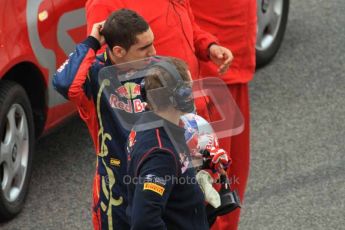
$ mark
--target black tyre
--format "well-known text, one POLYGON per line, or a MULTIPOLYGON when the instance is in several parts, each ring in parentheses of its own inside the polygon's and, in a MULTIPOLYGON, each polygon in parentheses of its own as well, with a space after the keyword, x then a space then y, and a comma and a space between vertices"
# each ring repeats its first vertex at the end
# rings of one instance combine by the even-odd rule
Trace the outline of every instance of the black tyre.
POLYGON ((256 64, 257 68, 263 67, 271 61, 274 57, 279 49, 283 39, 288 19, 289 5, 289 0, 257 0, 257 29, 256 52, 256 64))
POLYGON ((0 81, 0 222, 8 220, 16 216, 22 209, 27 195, 31 173, 34 148, 34 126, 31 107, 27 94, 21 86, 15 83, 7 81, 0 81))

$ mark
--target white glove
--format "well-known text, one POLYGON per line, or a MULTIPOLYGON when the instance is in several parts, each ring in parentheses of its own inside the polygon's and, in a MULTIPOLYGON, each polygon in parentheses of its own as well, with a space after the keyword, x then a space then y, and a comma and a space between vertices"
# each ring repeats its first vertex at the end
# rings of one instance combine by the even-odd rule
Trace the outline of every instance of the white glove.
POLYGON ((203 191, 205 196, 205 200, 211 205, 215 208, 218 208, 221 204, 220 196, 218 192, 214 189, 212 185, 214 181, 210 174, 206 171, 204 170, 200 170, 196 175, 196 179, 199 185, 203 191))

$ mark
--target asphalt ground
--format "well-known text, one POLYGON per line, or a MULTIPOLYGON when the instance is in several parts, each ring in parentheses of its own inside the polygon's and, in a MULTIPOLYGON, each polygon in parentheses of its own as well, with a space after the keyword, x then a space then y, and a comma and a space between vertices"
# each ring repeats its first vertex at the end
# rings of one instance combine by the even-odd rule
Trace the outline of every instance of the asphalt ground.
MULTIPOLYGON (((251 108, 251 166, 250 177, 241 219, 240 229, 270 229, 274 230, 301 229, 345 229, 345 102, 345 2, 341 0, 324 1, 320 0, 299 1, 291 0, 289 19, 284 41, 279 52, 271 64, 257 71, 254 79, 250 84, 251 108)), ((91 214, 92 179, 96 162, 92 143, 85 125, 79 119, 75 118, 58 130, 38 141, 30 190, 24 209, 17 218, 5 224, 0 225, 0 229, 8 230, 25 229, 92 229, 91 214)))
POLYGON ((341 0, 323 1, 319 0, 311 1, 300 1, 292 0, 285 39, 279 52, 273 62, 263 69, 257 71, 254 81, 250 83, 251 101, 252 140, 251 145, 251 171, 242 218, 240 229, 345 229, 345 123, 345 56, 344 52, 345 24, 345 2, 341 0))

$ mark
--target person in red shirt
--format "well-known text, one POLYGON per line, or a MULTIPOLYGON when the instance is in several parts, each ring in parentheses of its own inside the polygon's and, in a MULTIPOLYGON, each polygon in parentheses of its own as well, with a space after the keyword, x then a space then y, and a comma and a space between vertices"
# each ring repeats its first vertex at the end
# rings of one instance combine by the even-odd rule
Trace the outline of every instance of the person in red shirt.
MULTIPOLYGON (((122 8, 127 8, 135 11, 141 15, 149 24, 155 36, 154 45, 158 54, 160 55, 176 57, 182 59, 188 64, 193 80, 199 79, 199 65, 200 61, 211 61, 216 64, 217 72, 224 74, 228 69, 233 58, 231 51, 223 46, 218 45, 218 41, 216 37, 209 33, 203 30, 195 23, 194 16, 190 7, 189 0, 161 0, 157 1, 137 0, 88 0, 85 5, 88 31, 90 31, 92 26, 95 22, 103 21, 112 11, 122 8)), ((210 120, 207 109, 207 97, 196 99, 197 113, 206 119, 210 120)))
MULTIPOLYGON (((244 117, 245 127, 244 131, 240 134, 231 138, 224 138, 220 140, 220 146, 230 154, 232 158, 232 164, 228 172, 228 176, 232 182, 231 186, 239 191, 240 198, 243 204, 244 198, 245 190, 249 173, 250 153, 250 131, 248 83, 253 77, 255 70, 255 52, 256 30, 256 0, 243 0, 239 1, 231 0, 226 1, 222 0, 191 0, 191 5, 196 21, 201 28, 213 34, 218 38, 220 43, 230 49, 235 57, 228 72, 221 78, 227 83, 228 88, 240 109, 244 117)), ((240 209, 239 209, 217 219, 216 223, 212 226, 212 230, 225 229, 229 230, 238 228, 240 213, 240 209)), ((201 76, 216 76, 217 70, 213 63, 202 61, 200 67, 201 76)), ((212 106, 210 113, 211 119, 219 119, 216 109, 212 106)))

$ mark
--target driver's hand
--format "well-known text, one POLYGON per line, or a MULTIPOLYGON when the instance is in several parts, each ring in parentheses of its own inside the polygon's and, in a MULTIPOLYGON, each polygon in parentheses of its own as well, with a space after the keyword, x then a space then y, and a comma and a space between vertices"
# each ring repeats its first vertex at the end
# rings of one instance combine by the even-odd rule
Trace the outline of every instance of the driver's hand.
POLYGON ((92 30, 90 34, 90 36, 91 36, 95 38, 99 41, 100 45, 103 46, 105 42, 104 36, 101 33, 102 30, 104 25, 105 21, 101 21, 103 22, 96 23, 93 25, 92 30))

